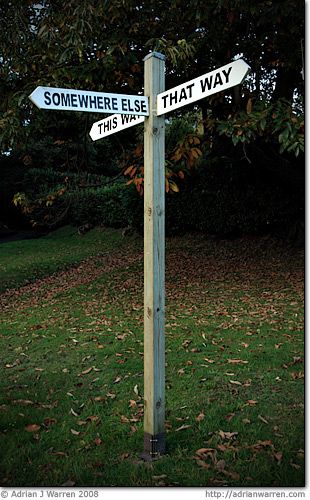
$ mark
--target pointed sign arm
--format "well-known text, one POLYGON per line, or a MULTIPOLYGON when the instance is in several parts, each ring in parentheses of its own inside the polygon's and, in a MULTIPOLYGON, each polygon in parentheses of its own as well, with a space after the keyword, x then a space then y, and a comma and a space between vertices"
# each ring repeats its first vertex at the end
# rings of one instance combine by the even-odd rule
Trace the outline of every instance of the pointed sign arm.
POLYGON ((113 114, 118 113, 131 115, 148 116, 149 112, 148 105, 148 98, 145 96, 97 92, 92 91, 46 87, 38 86, 29 97, 32 102, 40 109, 76 111, 113 114))
POLYGON ((243 59, 238 59, 222 67, 200 76, 162 93, 157 96, 157 116, 158 116, 211 95, 227 89, 242 83, 249 72, 251 68, 243 59))

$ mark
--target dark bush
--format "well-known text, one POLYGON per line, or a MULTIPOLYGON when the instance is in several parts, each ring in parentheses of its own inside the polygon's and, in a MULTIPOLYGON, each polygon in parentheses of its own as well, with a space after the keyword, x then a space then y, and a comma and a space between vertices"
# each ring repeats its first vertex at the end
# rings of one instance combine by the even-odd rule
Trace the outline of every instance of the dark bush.
MULTIPOLYGON (((237 236, 243 233, 258 233, 267 232, 295 224, 302 210, 302 199, 293 191, 289 194, 285 187, 273 182, 268 178, 264 178, 245 164, 234 165, 225 159, 205 163, 196 175, 188 178, 186 182, 180 185, 180 192, 166 195, 166 234, 180 233, 190 230, 197 230, 220 236, 237 236)), ((116 227, 132 226, 142 232, 143 228, 143 198, 139 196, 134 186, 127 186, 122 182, 97 189, 84 189, 69 194, 71 203, 70 218, 75 224, 93 223, 116 227)))
POLYGON ((51 168, 32 168, 25 172, 24 181, 24 188, 28 194, 32 194, 37 197, 53 191, 58 186, 65 186, 69 189, 90 186, 97 186, 99 187, 107 182, 108 178, 104 176, 94 174, 87 172, 61 172, 51 168))
POLYGON ((166 196, 166 222, 167 232, 177 232, 189 230, 199 230, 221 236, 237 236, 243 233, 258 233, 276 231, 295 225, 297 220, 302 220, 303 208, 303 191, 291 183, 285 184, 279 182, 279 177, 273 178, 269 175, 262 175, 262 171, 246 162, 232 163, 225 158, 202 163, 199 172, 193 177, 181 188, 180 193, 166 196))
POLYGON ((70 218, 73 223, 77 225, 88 223, 96 225, 104 225, 112 227, 124 227, 131 225, 141 229, 143 223, 142 219, 143 215, 142 199, 137 194, 134 188, 126 186, 123 182, 99 188, 94 188, 76 191, 67 195, 70 199, 70 218))
MULTIPOLYGON (((233 162, 224 157, 213 159, 203 160, 194 175, 188 177, 183 181, 179 180, 180 192, 166 195, 166 234, 180 233, 190 230, 197 230, 220 236, 237 236, 243 233, 282 232, 289 232, 290 228, 302 223, 303 211, 303 189, 298 185, 293 186, 292 181, 280 182, 279 175, 272 176, 270 172, 264 172, 263 167, 250 165, 246 162, 233 162)), ((41 203, 37 210, 37 219, 46 220, 45 212, 50 211, 50 220, 57 219, 58 214, 65 214, 64 218, 59 218, 60 224, 71 223, 79 226, 84 224, 103 225, 114 227, 122 227, 133 226, 142 233, 143 227, 143 197, 139 196, 133 185, 127 186, 122 179, 111 185, 106 177, 90 174, 60 173, 50 169, 31 169, 26 175, 27 195, 36 197, 45 195, 62 186, 66 187, 65 194, 57 199, 50 208, 41 203)))

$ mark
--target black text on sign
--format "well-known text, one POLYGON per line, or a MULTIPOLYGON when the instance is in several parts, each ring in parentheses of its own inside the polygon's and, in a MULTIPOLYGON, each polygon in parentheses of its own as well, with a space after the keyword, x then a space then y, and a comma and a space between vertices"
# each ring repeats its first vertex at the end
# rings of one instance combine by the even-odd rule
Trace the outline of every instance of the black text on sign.
POLYGON ((227 89, 241 83, 249 72, 250 68, 242 59, 240 59, 201 76, 162 93, 157 96, 157 114, 158 116, 216 93, 227 89))

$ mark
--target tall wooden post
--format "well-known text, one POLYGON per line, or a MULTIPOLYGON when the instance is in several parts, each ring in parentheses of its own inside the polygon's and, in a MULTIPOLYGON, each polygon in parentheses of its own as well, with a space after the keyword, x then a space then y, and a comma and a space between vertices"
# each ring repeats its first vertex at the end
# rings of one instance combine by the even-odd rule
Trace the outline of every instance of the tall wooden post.
POLYGON ((165 58, 161 53, 153 52, 145 57, 144 94, 149 97, 149 117, 145 119, 144 138, 144 447, 143 458, 147 460, 154 460, 165 452, 165 352, 164 323, 165 291, 164 287, 165 273, 165 152, 165 120, 163 116, 157 117, 156 112, 156 96, 165 90, 165 58))

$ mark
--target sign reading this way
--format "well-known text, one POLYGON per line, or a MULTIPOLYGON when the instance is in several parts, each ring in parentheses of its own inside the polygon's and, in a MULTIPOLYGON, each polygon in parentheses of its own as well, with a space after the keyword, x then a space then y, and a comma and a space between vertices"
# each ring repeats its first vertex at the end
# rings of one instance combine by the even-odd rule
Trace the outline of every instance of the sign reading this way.
POLYGON ((91 129, 89 134, 93 141, 97 140, 133 126, 139 123, 144 122, 145 118, 144 116, 130 115, 118 114, 114 114, 109 117, 94 123, 91 129))
POLYGON ((157 115, 158 116, 183 106, 242 83, 250 70, 250 66, 241 59, 239 59, 222 67, 180 85, 157 95, 157 115))
POLYGON ((97 92, 80 90, 46 87, 38 86, 29 97, 36 106, 41 109, 79 111, 98 113, 116 113, 132 115, 148 116, 149 112, 148 105, 148 98, 145 96, 139 96, 120 94, 97 92))

